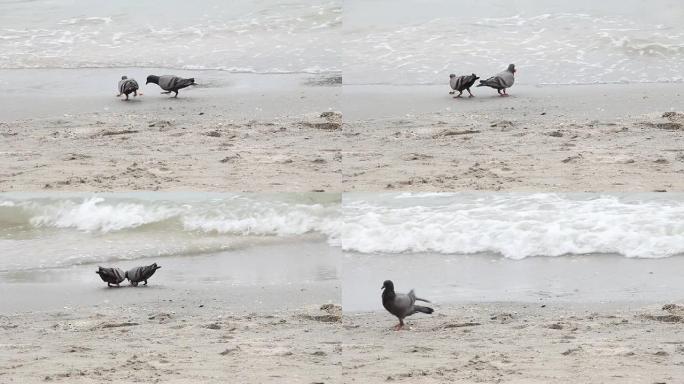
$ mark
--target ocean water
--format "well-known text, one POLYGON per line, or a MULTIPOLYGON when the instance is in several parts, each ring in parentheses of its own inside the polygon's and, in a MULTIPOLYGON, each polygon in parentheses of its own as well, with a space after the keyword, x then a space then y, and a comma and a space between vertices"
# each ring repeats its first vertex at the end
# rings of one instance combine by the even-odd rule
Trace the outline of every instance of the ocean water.
POLYGON ((194 193, 66 194, 0 194, 0 273, 61 268, 92 264, 129 264, 133 261, 154 258, 162 264, 164 258, 194 258, 241 252, 254 247, 265 247, 289 249, 288 254, 301 245, 302 249, 309 244, 323 244, 324 248, 339 247, 341 216, 339 194, 314 193, 310 194, 219 194, 194 193))
POLYGON ((418 295, 433 301, 433 306, 448 303, 517 301, 538 305, 542 303, 575 302, 603 304, 621 302, 643 303, 681 301, 681 271, 684 266, 684 194, 670 193, 612 194, 566 193, 384 193, 378 194, 352 193, 343 195, 342 209, 344 217, 341 233, 342 255, 342 303, 345 311, 381 311, 380 288, 385 279, 393 280, 398 291, 403 293, 415 288, 418 295))
POLYGON ((464 74, 476 73, 484 78, 504 70, 510 62, 517 65, 516 80, 517 84, 567 84, 661 82, 683 82, 684 76, 684 4, 677 0, 538 1, 534 0, 492 0, 477 2, 458 0, 352 0, 344 2, 343 52, 344 84, 448 84, 449 73, 464 74))
POLYGON ((463 255, 484 254, 519 260, 532 257, 558 257, 578 255, 619 255, 626 258, 658 259, 684 255, 684 194, 672 193, 663 194, 653 193, 634 194, 546 193, 529 194, 513 193, 405 193, 361 194, 344 194, 342 210, 344 217, 341 233, 341 244, 345 251, 366 254, 408 254, 431 253, 447 255, 463 255))
POLYGON ((0 0, 0 68, 155 67, 198 70, 209 69, 253 73, 320 73, 339 72, 341 68, 338 46, 342 20, 341 0, 241 0, 231 1, 209 0, 196 3, 180 0, 94 2, 85 0, 61 1, 0 0))

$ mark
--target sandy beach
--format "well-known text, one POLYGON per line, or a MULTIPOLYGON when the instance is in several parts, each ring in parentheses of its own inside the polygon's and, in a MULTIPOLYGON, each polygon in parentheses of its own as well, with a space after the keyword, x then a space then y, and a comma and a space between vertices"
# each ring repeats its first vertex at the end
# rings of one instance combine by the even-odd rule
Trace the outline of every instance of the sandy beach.
POLYGON ((397 322, 383 312, 344 313, 343 382, 468 383, 569 383, 586 382, 619 383, 632 382, 655 383, 676 383, 684 374, 684 341, 679 332, 683 321, 684 307, 669 307, 665 311, 662 304, 606 303, 598 305, 572 303, 540 305, 527 303, 505 302, 440 306, 433 316, 414 315, 409 322, 411 330, 396 332, 390 329, 397 322))
POLYGON ((321 242, 300 242, 244 248, 222 253, 177 257, 163 257, 113 262, 124 269, 157 261, 162 267, 149 281, 148 286, 131 287, 127 281, 118 288, 108 288, 94 273, 98 265, 85 264, 68 267, 13 271, 0 273, 0 381, 5 383, 72 382, 92 383, 119 382, 156 382, 163 383, 214 382, 277 383, 286 380, 299 383, 339 382, 341 345, 341 315, 338 267, 339 251, 321 242))
POLYGON ((0 99, 3 109, 0 125, 1 148, 0 191, 116 191, 147 190, 299 192, 339 190, 341 177, 339 78, 332 75, 265 75, 233 74, 217 71, 172 71, 179 76, 194 76, 199 86, 181 91, 178 100, 160 94, 158 87, 143 84, 147 73, 167 73, 168 69, 121 69, 39 70, 2 70, 3 84, 8 90, 0 99), (142 82, 141 89, 145 94, 126 103, 116 98, 116 81, 123 73, 142 82))
MULTIPOLYGON (((284 381, 302 383, 322 382, 331 383, 340 382, 341 333, 339 308, 330 304, 320 309, 320 304, 292 310, 272 310, 265 312, 233 309, 219 297, 211 298, 195 295, 199 292, 178 292, 156 301, 138 301, 125 306, 101 305, 52 311, 26 312, 0 316, 0 332, 3 341, 0 345, 0 379, 3 383, 67 382, 71 383, 142 382, 168 383, 211 382, 278 383, 284 381)), ((295 295, 295 290, 280 290, 279 294, 295 295)))
POLYGON ((343 108, 344 115, 343 188, 347 191, 469 191, 476 190, 499 191, 590 191, 600 192, 623 191, 684 191, 684 139, 681 134, 684 127, 681 86, 677 84, 599 84, 594 85, 542 86, 514 86, 507 98, 498 97, 492 89, 473 88, 476 97, 455 99, 448 95, 448 86, 361 86, 344 86, 343 108))

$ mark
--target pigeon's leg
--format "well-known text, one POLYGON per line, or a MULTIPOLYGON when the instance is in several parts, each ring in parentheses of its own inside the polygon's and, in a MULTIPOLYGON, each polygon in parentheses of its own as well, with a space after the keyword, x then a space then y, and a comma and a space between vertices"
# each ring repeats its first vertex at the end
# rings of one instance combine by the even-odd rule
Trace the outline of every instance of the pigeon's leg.
POLYGON ((147 285, 147 280, 144 280, 144 285, 147 285))
POLYGON ((469 97, 474 97, 474 96, 471 92, 469 88, 467 88, 468 94, 469 92, 469 97))
POLYGON ((503 95, 501 96, 510 96, 506 93, 506 89, 504 87, 503 91, 503 95))
POLYGON ((502 96, 501 89, 497 89, 497 93, 501 96, 502 96))
POLYGON ((172 97, 177 98, 178 96, 178 91, 177 90, 173 92, 175 92, 175 95, 172 97))
POLYGON ((460 90, 458 95, 453 97, 454 98, 460 98, 462 94, 462 90, 461 92, 460 90))
POLYGON ((129 93, 125 94, 126 98, 125 100, 128 101, 129 99, 129 94, 127 94, 129 93))
POLYGON ((403 319, 399 319, 400 321, 400 323, 395 327, 395 331, 398 331, 402 329, 404 325, 403 319))
POLYGON ((136 90, 132 93, 134 93, 134 97, 137 97, 138 93, 137 95, 137 90, 136 90))

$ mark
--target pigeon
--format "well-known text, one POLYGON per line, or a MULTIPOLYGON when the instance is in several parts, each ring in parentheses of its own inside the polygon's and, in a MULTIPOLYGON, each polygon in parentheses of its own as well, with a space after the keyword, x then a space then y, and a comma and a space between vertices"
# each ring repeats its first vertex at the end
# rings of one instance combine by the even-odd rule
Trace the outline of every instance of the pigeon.
POLYGON ((148 266, 137 267, 130 270, 125 273, 125 276, 135 288, 139 282, 143 281, 145 286, 147 284, 147 280, 154 274, 157 269, 162 268, 155 263, 148 266))
POLYGON ((449 94, 454 94, 456 90, 460 92, 455 98, 461 97, 462 91, 467 90, 470 95, 469 97, 473 97, 473 96, 469 88, 480 78, 474 73, 470 75, 456 77, 456 74, 450 74, 450 86, 453 91, 449 92, 449 94))
POLYGON ((487 86, 496 89, 500 96, 509 96, 506 92, 506 88, 510 88, 514 83, 514 74, 516 71, 514 64, 510 64, 506 70, 496 75, 485 80, 480 80, 480 83, 476 86, 487 86))
POLYGON ((185 88, 191 85, 196 85, 193 78, 185 79, 177 76, 169 75, 158 76, 154 75, 149 75, 147 78, 146 84, 153 83, 158 85, 167 92, 162 92, 162 94, 170 94, 172 91, 176 94, 172 97, 177 97, 179 89, 185 88))
POLYGON ((416 297, 413 289, 407 294, 395 293, 393 282, 387 279, 383 284, 382 302, 385 309, 399 319, 399 324, 394 327, 395 331, 402 329, 404 325, 403 319, 407 316, 409 316, 418 312, 429 314, 433 314, 433 309, 429 307, 423 306, 415 305, 416 301, 430 302, 427 300, 416 297))
POLYGON ((129 93, 133 93, 135 98, 138 94, 137 95, 137 91, 139 88, 137 81, 133 79, 130 79, 126 76, 122 76, 121 80, 118 84, 119 94, 116 96, 119 97, 123 94, 125 94, 126 98, 125 100, 129 100, 129 93))
POLYGON ((100 276, 103 281, 107 282, 109 288, 114 284, 118 287, 120 283, 124 281, 126 277, 124 271, 118 268, 108 268, 98 267, 98 271, 95 272, 100 276))

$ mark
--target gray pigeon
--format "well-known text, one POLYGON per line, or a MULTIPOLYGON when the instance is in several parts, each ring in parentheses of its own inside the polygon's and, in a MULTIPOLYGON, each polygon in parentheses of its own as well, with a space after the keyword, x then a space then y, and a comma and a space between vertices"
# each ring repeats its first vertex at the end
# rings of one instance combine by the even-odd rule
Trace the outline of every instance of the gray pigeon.
POLYGON ((179 89, 185 88, 191 85, 196 85, 193 78, 185 79, 177 76, 169 75, 158 76, 154 75, 149 75, 147 78, 146 84, 153 83, 158 85, 166 92, 162 92, 162 94, 169 94, 174 91, 176 95, 172 96, 177 98, 179 89))
POLYGON ((432 314, 434 309, 424 306, 415 305, 416 301, 430 302, 427 300, 418 298, 412 289, 408 294, 395 294, 393 282, 387 279, 383 284, 382 302, 385 309, 399 319, 399 324, 393 328, 397 331, 401 329, 404 325, 403 319, 406 317, 419 312, 427 314, 432 314))
POLYGON ((137 91, 139 88, 137 81, 133 79, 128 79, 127 76, 122 76, 121 80, 118 84, 119 94, 116 96, 119 97, 123 94, 125 94, 126 98, 125 100, 129 100, 129 94, 132 93, 134 94, 134 97, 137 96, 137 91))
POLYGON ((144 282, 144 285, 147 285, 147 280, 154 274, 157 269, 162 268, 155 263, 148 266, 137 267, 130 270, 125 273, 125 276, 135 288, 140 281, 144 282))
POLYGON ((109 288, 113 285, 110 284, 114 284, 117 286, 125 280, 125 275, 124 271, 118 268, 108 268, 98 267, 98 271, 95 272, 100 276, 103 281, 107 282, 109 288))
POLYGON ((485 80, 481 80, 477 86, 487 86, 496 89, 500 96, 509 96, 506 92, 506 88, 510 88, 514 83, 514 74, 516 71, 514 64, 510 64, 505 71, 501 72, 496 75, 485 80))
POLYGON ((469 97, 473 97, 470 89, 479 77, 474 73, 470 75, 456 77, 456 74, 450 74, 450 86, 453 91, 449 92, 449 94, 454 94, 457 90, 459 93, 455 98, 461 97, 462 91, 467 90, 470 95, 469 97))

